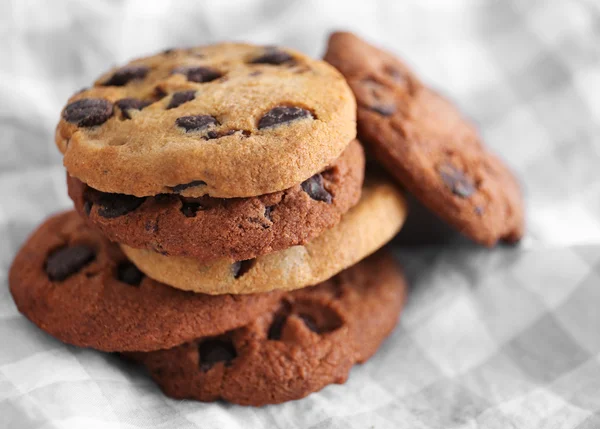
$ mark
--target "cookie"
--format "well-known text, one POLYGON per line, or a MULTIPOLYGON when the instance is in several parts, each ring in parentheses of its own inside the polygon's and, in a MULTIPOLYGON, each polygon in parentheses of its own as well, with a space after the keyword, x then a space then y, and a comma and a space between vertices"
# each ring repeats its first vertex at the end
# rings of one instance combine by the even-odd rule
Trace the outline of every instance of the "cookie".
POLYGON ((259 406, 299 399, 330 384, 345 382, 352 365, 365 361, 374 354, 382 342, 394 328, 405 299, 406 285, 402 274, 390 254, 379 252, 319 285, 284 294, 278 310, 265 314, 248 325, 214 337, 202 337, 175 348, 148 353, 136 353, 127 355, 145 366, 151 376, 167 396, 179 399, 189 398, 201 401, 215 401, 221 399, 237 404, 259 406))
POLYGON ((358 141, 353 141, 338 159, 324 171, 287 190, 258 197, 227 199, 207 197, 189 198, 171 194, 141 198, 119 194, 105 194, 88 187, 77 179, 69 176, 67 180, 69 193, 78 211, 113 241, 126 244, 132 247, 151 249, 165 255, 184 256, 193 258, 203 263, 226 257, 232 261, 249 259, 303 243, 338 223, 342 215, 359 201, 364 175, 364 153, 358 141))
POLYGON ((368 44, 350 33, 334 33, 330 38, 325 60, 335 66, 346 78, 357 98, 359 135, 380 162, 395 176, 398 181, 427 207, 474 241, 491 247, 499 240, 517 242, 524 234, 524 204, 518 183, 506 165, 484 147, 476 130, 451 103, 422 84, 409 68, 395 57, 368 44))
POLYGON ((331 66, 290 49, 259 46, 237 43, 222 43, 215 45, 175 50, 135 60, 100 77, 93 86, 72 96, 63 110, 56 132, 56 142, 64 157, 64 164, 70 174, 95 189, 109 193, 119 193, 141 197, 173 192, 188 197, 250 197, 284 190, 304 181, 333 163, 356 135, 356 107, 354 97, 343 77, 331 66))
POLYGON ((186 292, 166 286, 147 277, 125 258, 120 249, 87 225, 74 210, 50 217, 28 239, 16 256, 9 273, 10 290, 19 311, 44 331, 64 342, 83 347, 89 347, 105 351, 149 351, 176 346, 202 335, 215 335, 246 324, 278 305, 279 297, 277 293, 238 296, 226 295, 213 296, 186 292))
POLYGON ((302 246, 296 246, 248 260, 232 262, 228 259, 221 259, 208 264, 201 263, 191 258, 167 256, 144 249, 135 249, 125 245, 121 246, 126 255, 147 275, 177 288, 203 293, 216 294, 230 293, 237 294, 259 293, 274 290, 290 290, 318 284, 359 261, 384 245, 400 230, 406 215, 406 207, 403 195, 396 187, 384 178, 367 178, 360 202, 346 213, 338 224, 302 246))

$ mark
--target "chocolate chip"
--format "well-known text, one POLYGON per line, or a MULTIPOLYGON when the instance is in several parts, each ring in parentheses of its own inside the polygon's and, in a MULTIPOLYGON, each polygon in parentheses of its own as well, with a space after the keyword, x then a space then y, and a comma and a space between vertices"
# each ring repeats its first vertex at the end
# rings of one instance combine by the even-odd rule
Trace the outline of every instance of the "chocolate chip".
POLYGON ((456 195, 462 198, 468 198, 475 193, 476 189, 472 181, 464 175, 464 173, 451 164, 445 163, 438 168, 438 172, 441 178, 448 188, 456 195))
POLYGON ((204 129, 209 127, 218 125, 218 121, 213 116, 207 115, 196 115, 192 116, 187 116, 181 117, 176 119, 176 125, 185 129, 186 132, 197 131, 204 129))
POLYGON ((118 265, 117 272, 117 279, 120 281, 133 286, 139 286, 141 282, 145 275, 132 263, 128 261, 125 261, 118 265))
POLYGON ((48 256, 46 263, 45 270, 48 276, 51 281, 62 281, 81 270, 85 266, 95 259, 95 253, 94 249, 86 245, 74 245, 72 246, 64 247, 57 250, 48 256))
POLYGON ((260 129, 271 128, 279 125, 297 120, 308 118, 314 118, 313 114, 307 110, 298 107, 282 106, 278 106, 269 111, 259 120, 258 127, 260 129))
POLYGON ((88 217, 90 215, 93 204, 91 201, 85 201, 84 204, 83 209, 84 207, 84 211, 88 217))
POLYGON ((402 72, 392 66, 387 66, 385 69, 386 74, 387 74, 394 80, 398 82, 404 82, 406 79, 406 74, 402 72))
POLYGON ((245 274, 253 267, 255 260, 253 259, 247 259, 249 260, 238 261, 233 263, 232 266, 232 272, 234 279, 237 279, 241 277, 245 274))
POLYGON ((225 366, 231 365, 231 363, 237 356, 236 350, 231 342, 215 339, 211 339, 201 342, 198 349, 199 353, 199 366, 202 371, 207 371, 213 367, 217 362, 224 362, 225 366))
POLYGON ((212 130, 207 133, 206 136, 202 137, 206 140, 208 140, 217 139, 226 136, 232 135, 239 130, 235 130, 231 130, 221 131, 219 132, 212 130))
POLYGON ((317 325, 313 317, 307 314, 299 314, 298 317, 303 320, 304 324, 313 332, 318 333, 320 333, 320 330, 317 325))
POLYGON ((280 65, 284 63, 293 61, 293 57, 291 55, 284 51, 274 47, 266 48, 264 54, 252 60, 251 63, 256 64, 263 64, 280 65))
POLYGON ((330 204, 332 201, 332 195, 324 188, 323 183, 322 174, 316 174, 302 183, 301 186, 304 191, 313 199, 317 201, 321 201, 330 204))
POLYGON ((179 67, 175 69, 174 68, 173 73, 178 74, 184 74, 187 78, 188 81, 199 83, 203 83, 210 82, 222 76, 220 72, 214 69, 207 67, 179 67))
POLYGON ((193 187, 206 185, 206 182, 205 182, 201 180, 196 180, 198 181, 194 181, 184 184, 177 185, 175 186, 170 188, 172 191, 176 193, 181 192, 189 188, 193 187))
POLYGON ((189 91, 185 91, 175 92, 172 97, 168 105, 167 104, 167 109, 170 109, 178 107, 183 104, 192 100, 195 98, 195 93, 194 89, 189 91))
POLYGON ((96 98, 85 98, 73 102, 67 105, 63 112, 63 117, 67 122, 75 124, 80 127, 90 127, 102 124, 108 120, 113 114, 113 104, 108 101, 108 100, 96 98))
POLYGON ((144 197, 140 198, 135 196, 123 194, 109 193, 100 193, 95 202, 98 206, 97 214, 105 218, 115 218, 131 212, 135 210, 145 201, 144 197))
POLYGON ((122 112, 122 117, 126 119, 131 119, 131 116, 129 110, 141 110, 151 104, 151 102, 138 99, 134 98, 126 98, 118 100, 115 104, 119 107, 122 112))
POLYGON ((283 328, 287 320, 287 314, 281 312, 276 314, 269 328, 267 336, 268 340, 280 340, 282 334, 283 328))
POLYGON ((157 85, 154 89, 152 95, 152 97, 153 101, 157 101, 163 98, 168 94, 165 90, 164 88, 163 88, 159 85, 157 85))
POLYGON ((193 203, 183 202, 180 211, 187 217, 195 217, 198 211, 200 211, 205 210, 204 206, 201 205, 203 204, 197 203, 193 203))
POLYGON ((356 87, 358 101, 361 105, 383 116, 389 116, 395 113, 397 107, 394 98, 393 92, 379 83, 371 79, 362 80, 360 86, 356 87))
POLYGON ((274 210, 275 206, 267 206, 269 207, 265 207, 264 217, 268 220, 272 222, 272 211, 274 210))
POLYGON ((390 116, 395 112, 396 108, 394 105, 388 104, 386 105, 376 105, 370 106, 370 109, 382 115, 383 116, 390 116))
POLYGON ((130 65, 122 68, 116 71, 107 81, 102 84, 104 86, 123 86, 133 80, 141 79, 145 78, 149 71, 149 67, 142 65, 130 65))

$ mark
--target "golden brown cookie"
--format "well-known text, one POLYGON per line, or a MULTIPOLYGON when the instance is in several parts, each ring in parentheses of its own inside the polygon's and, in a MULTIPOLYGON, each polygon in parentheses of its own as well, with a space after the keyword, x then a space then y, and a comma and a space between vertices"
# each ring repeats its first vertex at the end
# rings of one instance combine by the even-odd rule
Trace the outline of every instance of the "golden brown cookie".
POLYGON ((167 255, 190 257, 204 263, 227 257, 232 261, 249 259, 303 243, 338 223, 342 215, 359 201, 364 175, 364 151, 357 141, 353 141, 338 159, 324 171, 287 190, 257 197, 226 199, 208 197, 188 198, 171 194, 142 198, 120 194, 107 194, 91 189, 77 179, 69 176, 67 180, 70 195, 78 211, 112 240, 137 248, 146 248, 167 255))
POLYGON ((70 175, 103 192, 142 196, 175 193, 190 197, 250 197, 284 190, 304 181, 332 163, 356 135, 356 107, 353 95, 342 76, 331 65, 310 58, 294 50, 237 43, 222 43, 189 49, 172 50, 153 56, 135 60, 100 77, 92 87, 74 95, 63 110, 56 132, 56 142, 64 157, 64 163, 70 175))
POLYGON ((403 195, 394 185, 382 178, 371 179, 367 178, 360 202, 346 213, 338 224, 302 246, 296 246, 249 260, 239 261, 232 264, 229 259, 222 259, 205 265, 191 258, 165 256, 152 251, 122 245, 123 252, 147 275, 177 288, 203 293, 216 294, 230 293, 239 294, 257 293, 273 290, 290 290, 317 284, 327 279, 364 258, 386 244, 400 230, 406 215, 406 207, 403 195))
POLYGON ((301 398, 330 384, 345 382, 351 367, 356 363, 362 363, 372 356, 394 327, 405 299, 406 285, 401 272, 390 254, 379 252, 319 285, 284 294, 278 311, 266 313, 250 324, 215 337, 201 337, 192 342, 171 349, 148 353, 136 353, 127 355, 146 366, 150 374, 166 395, 179 399, 189 398, 201 401, 215 401, 221 399, 237 404, 258 406, 283 402, 301 398))
POLYGON ((212 296, 181 291, 161 284, 143 275, 122 253, 117 245, 112 243, 88 226, 73 210, 49 218, 28 239, 16 256, 9 273, 10 290, 19 311, 44 331, 64 342, 83 347, 89 347, 105 351, 148 351, 172 347, 205 335, 216 335, 246 324, 278 305, 279 296, 275 293, 242 296, 230 295, 212 296))
POLYGON ((410 69, 393 55, 372 46, 350 33, 333 33, 330 38, 325 60, 335 66, 346 78, 357 98, 359 134, 377 158, 396 178, 427 207, 474 241, 490 246, 501 240, 517 242, 524 234, 524 205, 517 181, 505 164, 484 147, 476 130, 451 103, 422 84, 410 69))

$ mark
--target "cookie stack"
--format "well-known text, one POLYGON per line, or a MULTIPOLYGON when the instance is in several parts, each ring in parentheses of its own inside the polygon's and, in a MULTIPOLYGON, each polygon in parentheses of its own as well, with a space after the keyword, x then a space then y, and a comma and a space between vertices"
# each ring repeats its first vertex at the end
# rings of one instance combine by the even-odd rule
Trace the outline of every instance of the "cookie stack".
POLYGON ((356 138, 356 100, 346 80, 333 66, 288 49, 228 43, 189 49, 176 49, 133 61, 100 77, 91 88, 75 93, 64 109, 56 131, 56 143, 63 154, 69 194, 77 210, 51 217, 29 238, 14 260, 9 280, 12 295, 20 311, 43 330, 67 343, 120 354, 144 365, 167 396, 210 401, 221 399, 240 404, 261 405, 300 398, 329 384, 344 382, 352 365, 368 359, 394 327, 405 298, 405 282, 391 256, 377 251, 400 230, 407 212, 402 192, 382 176, 365 177, 365 155, 356 138))

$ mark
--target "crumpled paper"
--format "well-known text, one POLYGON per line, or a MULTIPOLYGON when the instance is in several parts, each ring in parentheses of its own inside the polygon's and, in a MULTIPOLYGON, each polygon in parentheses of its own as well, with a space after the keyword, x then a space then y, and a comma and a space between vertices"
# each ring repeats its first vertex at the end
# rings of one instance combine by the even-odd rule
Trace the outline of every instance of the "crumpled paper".
POLYGON ((257 0, 206 2, 146 1, 25 1, 0 3, 0 286, 0 428, 383 428, 600 428, 600 313, 596 310, 600 299, 600 97, 600 6, 593 0, 483 0, 444 2, 439 0, 304 2, 257 0), (519 247, 480 248, 452 235, 430 237, 432 231, 444 230, 433 218, 427 241, 413 228, 410 241, 426 241, 428 246, 407 246, 406 231, 392 245, 411 282, 411 295, 398 327, 372 360, 353 369, 347 384, 331 386, 302 400, 258 409, 166 399, 142 371, 123 364, 117 357, 61 344, 35 327, 17 312, 7 288, 7 272, 15 253, 30 232, 49 214, 72 206, 66 192, 64 169, 52 136, 61 108, 70 94, 86 85, 110 65, 173 46, 237 40, 286 45, 318 57, 324 50, 328 32, 347 28, 403 56, 425 80, 450 97, 477 123, 488 145, 506 159, 522 180, 527 201, 528 234, 519 247))

